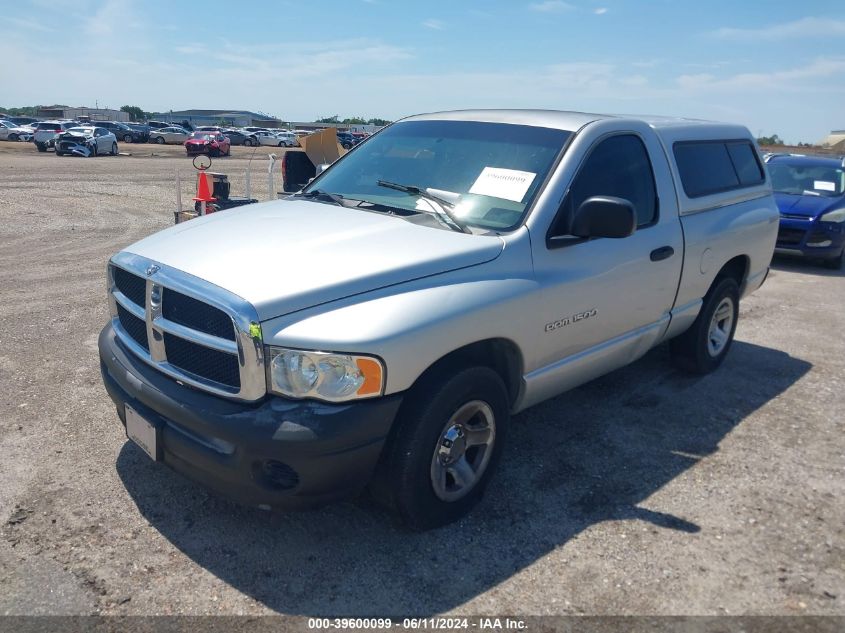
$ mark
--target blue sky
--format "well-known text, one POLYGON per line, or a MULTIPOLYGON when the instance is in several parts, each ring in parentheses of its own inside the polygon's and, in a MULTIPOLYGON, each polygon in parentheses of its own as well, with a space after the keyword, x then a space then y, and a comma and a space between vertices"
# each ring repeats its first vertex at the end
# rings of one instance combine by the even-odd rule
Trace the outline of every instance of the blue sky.
POLYGON ((832 129, 845 129, 845 12, 841 1, 539 0, 486 1, 474 0, 371 0, 180 2, 157 0, 24 0, 4 8, 4 34, 0 42, 0 106, 58 103, 107 106, 138 105, 149 111, 190 108, 256 109, 292 121, 332 115, 396 118, 413 113, 469 107, 547 108, 620 113, 649 113, 743 122, 756 134, 778 134, 789 141, 817 141, 832 129))

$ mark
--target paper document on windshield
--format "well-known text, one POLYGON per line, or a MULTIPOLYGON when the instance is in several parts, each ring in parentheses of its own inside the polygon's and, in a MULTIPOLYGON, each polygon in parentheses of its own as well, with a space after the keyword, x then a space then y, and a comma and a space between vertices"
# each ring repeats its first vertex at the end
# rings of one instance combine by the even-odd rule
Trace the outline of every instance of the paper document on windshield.
POLYGON ((469 193, 496 197, 517 202, 521 201, 536 176, 534 173, 503 168, 485 167, 470 189, 469 193))
POLYGON ((817 190, 829 191, 834 192, 836 189, 836 183, 827 181, 814 181, 814 185, 813 188, 817 190))

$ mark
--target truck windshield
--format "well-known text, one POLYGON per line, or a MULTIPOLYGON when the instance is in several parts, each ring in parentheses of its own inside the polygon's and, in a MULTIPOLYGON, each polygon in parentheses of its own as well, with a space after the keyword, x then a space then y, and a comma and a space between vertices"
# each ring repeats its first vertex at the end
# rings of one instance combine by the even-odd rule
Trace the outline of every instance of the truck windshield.
POLYGON ((410 184, 427 193, 456 200, 451 212, 464 224, 495 231, 511 230, 519 224, 571 134, 567 131, 540 127, 498 123, 455 121, 409 121, 395 124, 371 138, 322 175, 303 192, 314 189, 401 210, 430 212, 430 204, 423 195, 417 196, 379 185, 380 181, 410 184))

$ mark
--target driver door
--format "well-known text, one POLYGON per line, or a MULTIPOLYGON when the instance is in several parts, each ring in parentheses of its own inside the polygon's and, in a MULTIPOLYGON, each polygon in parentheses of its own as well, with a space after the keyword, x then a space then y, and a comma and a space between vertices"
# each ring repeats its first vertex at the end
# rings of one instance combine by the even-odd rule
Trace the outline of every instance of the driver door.
POLYGON ((108 147, 105 147, 106 133, 104 129, 100 128, 96 128, 94 133, 95 141, 97 148, 98 152, 108 151, 112 148, 108 147))
POLYGON ((665 332, 678 287, 683 257, 683 242, 669 167, 658 141, 644 133, 619 131, 602 136, 587 150, 565 194, 547 235, 532 238, 536 274, 542 279, 541 322, 536 325, 543 333, 536 354, 540 373, 545 371, 549 389, 562 391, 631 361, 646 352, 665 332), (584 201, 593 196, 613 196, 631 201, 637 213, 637 227, 633 235, 622 238, 579 238, 568 235, 574 213, 584 201))

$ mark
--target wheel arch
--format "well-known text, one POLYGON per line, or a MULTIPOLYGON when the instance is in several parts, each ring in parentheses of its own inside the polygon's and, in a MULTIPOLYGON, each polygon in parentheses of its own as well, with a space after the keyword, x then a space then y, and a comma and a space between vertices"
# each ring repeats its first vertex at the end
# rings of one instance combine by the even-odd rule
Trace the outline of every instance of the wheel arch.
POLYGON ((744 285, 747 280, 750 267, 750 257, 747 255, 738 255, 729 260, 724 264, 716 275, 708 290, 708 295, 722 279, 729 278, 734 279, 739 287, 741 296, 744 285))
POLYGON ((408 390, 412 393, 422 385, 469 367, 476 366, 484 366, 494 370, 501 378, 507 390, 508 400, 511 407, 517 402, 522 390, 522 379, 524 363, 521 351, 515 342, 506 338, 490 338, 471 343, 454 350, 439 358, 423 371, 408 390))

